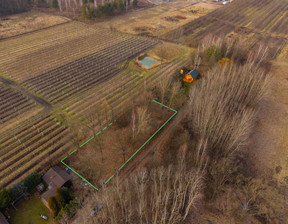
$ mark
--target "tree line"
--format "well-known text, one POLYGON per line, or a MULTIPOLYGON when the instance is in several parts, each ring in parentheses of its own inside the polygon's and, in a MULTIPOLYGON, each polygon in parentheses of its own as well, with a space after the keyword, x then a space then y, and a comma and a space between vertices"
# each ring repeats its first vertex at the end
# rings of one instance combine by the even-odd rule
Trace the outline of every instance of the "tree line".
POLYGON ((23 12, 28 11, 31 7, 34 1, 35 0, 0 0, 0 16, 6 15, 23 12))
MULTIPOLYGON (((85 18, 90 19, 99 18, 103 16, 110 16, 114 14, 114 13, 118 13, 122 12, 126 10, 127 11, 128 6, 132 5, 130 0, 116 0, 109 2, 105 2, 104 4, 104 0, 102 0, 102 4, 100 5, 99 6, 96 0, 83 0, 82 11, 82 16, 85 18), (93 7, 90 6, 89 2, 94 2, 94 3, 93 7)), ((133 0, 132 4, 136 8, 138 4, 138 0, 133 0)))

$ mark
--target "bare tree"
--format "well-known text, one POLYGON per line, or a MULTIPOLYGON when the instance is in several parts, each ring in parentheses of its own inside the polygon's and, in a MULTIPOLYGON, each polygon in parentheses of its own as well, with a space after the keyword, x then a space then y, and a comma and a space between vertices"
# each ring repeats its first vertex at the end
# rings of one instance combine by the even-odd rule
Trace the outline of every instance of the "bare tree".
POLYGON ((64 11, 63 10, 62 5, 62 0, 57 0, 58 2, 58 4, 60 12, 64 11))
POLYGON ((149 124, 150 120, 150 113, 149 115, 147 107, 141 107, 137 108, 137 135, 142 134, 149 132, 150 126, 149 124))
POLYGON ((102 102, 101 107, 102 109, 103 107, 103 111, 105 118, 105 120, 107 125, 111 122, 113 121, 113 115, 114 117, 113 110, 113 109, 106 99, 102 102))
POLYGON ((125 163, 126 159, 126 152, 128 148, 128 139, 129 133, 125 132, 120 132, 122 133, 116 133, 116 137, 115 135, 116 141, 114 143, 114 147, 116 147, 116 148, 121 150, 123 159, 123 163, 125 163))
POLYGON ((180 223, 187 218, 189 213, 197 204, 202 197, 203 173, 192 169, 188 169, 185 163, 186 154, 180 154, 178 161, 178 165, 165 168, 161 167, 150 172, 145 169, 139 171, 126 181, 120 183, 118 175, 113 185, 103 190, 102 194, 97 197, 103 205, 103 210, 97 216, 93 218, 96 223, 109 223, 113 224, 136 223, 145 223, 150 224, 165 223, 169 224, 176 223, 180 223))
POLYGON ((65 6, 66 8, 64 9, 68 10, 68 0, 64 0, 65 2, 65 6))
POLYGON ((84 136, 83 135, 82 129, 81 122, 79 121, 75 118, 68 117, 62 114, 60 114, 61 119, 63 120, 65 124, 69 127, 69 135, 73 144, 76 148, 77 149, 79 149, 81 144, 81 140, 82 140, 84 136))
POLYGON ((133 102, 132 111, 131 117, 132 123, 132 134, 133 140, 135 138, 136 130, 136 118, 134 104, 133 102))
POLYGON ((103 116, 101 116, 101 114, 100 110, 96 107, 91 107, 88 115, 84 123, 84 124, 93 134, 93 138, 94 136, 92 143, 94 143, 95 147, 99 148, 101 153, 102 162, 104 162, 103 147, 103 143, 102 134, 99 134, 99 131, 102 130, 103 126, 103 121, 102 123, 103 116))
POLYGON ((216 158, 225 157, 240 149, 245 143, 249 135, 255 114, 255 107, 264 96, 267 89, 268 81, 268 77, 255 63, 251 63, 240 66, 223 66, 225 67, 216 66, 207 73, 205 78, 190 90, 190 106, 189 115, 191 119, 191 127, 194 133, 201 138, 208 140, 209 154, 216 158), (215 82, 215 77, 217 77, 217 82, 215 82))
POLYGON ((171 106, 177 95, 181 90, 181 83, 179 82, 174 82, 172 85, 171 89, 170 90, 169 102, 169 106, 171 106))
POLYGON ((168 88, 170 84, 170 79, 166 77, 162 77, 164 78, 161 78, 159 82, 160 94, 160 99, 163 104, 164 102, 164 98, 166 94, 168 88))

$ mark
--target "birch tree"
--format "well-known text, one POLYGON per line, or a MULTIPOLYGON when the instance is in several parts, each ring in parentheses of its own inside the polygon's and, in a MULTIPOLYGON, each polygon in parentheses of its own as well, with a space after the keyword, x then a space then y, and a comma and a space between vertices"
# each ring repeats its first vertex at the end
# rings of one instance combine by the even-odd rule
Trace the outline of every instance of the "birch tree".
POLYGON ((161 167, 150 171, 142 169, 125 181, 121 181, 117 175, 113 185, 103 190, 101 195, 97 195, 97 200, 103 204, 103 210, 93 218, 96 223, 127 224, 125 223, 154 224, 162 223, 171 224, 182 223, 193 209, 200 201, 202 197, 203 183, 204 172, 190 168, 187 168, 185 160, 186 156, 183 152, 178 158, 178 164, 173 166, 171 165, 167 168, 161 167))

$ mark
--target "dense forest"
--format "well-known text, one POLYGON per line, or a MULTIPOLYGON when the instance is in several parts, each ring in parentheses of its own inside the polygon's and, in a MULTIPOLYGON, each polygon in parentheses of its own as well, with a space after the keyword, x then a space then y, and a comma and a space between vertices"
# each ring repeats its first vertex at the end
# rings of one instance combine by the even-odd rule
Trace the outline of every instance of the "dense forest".
POLYGON ((35 0, 0 0, 0 16, 6 15, 23 12, 29 10, 33 4, 33 1, 35 0))

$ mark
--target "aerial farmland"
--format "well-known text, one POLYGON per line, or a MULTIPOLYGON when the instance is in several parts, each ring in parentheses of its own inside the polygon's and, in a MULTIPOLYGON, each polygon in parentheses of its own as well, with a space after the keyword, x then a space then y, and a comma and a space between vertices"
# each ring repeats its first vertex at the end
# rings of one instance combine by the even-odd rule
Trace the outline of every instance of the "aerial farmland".
POLYGON ((288 1, 274 0, 193 1, 99 0, 18 0, 12 1, 4 0, 0 5, 0 214, 11 223, 125 223, 283 223, 287 223, 288 161, 287 142, 288 58, 288 1), (63 183, 53 182, 55 175, 62 175, 63 183))

